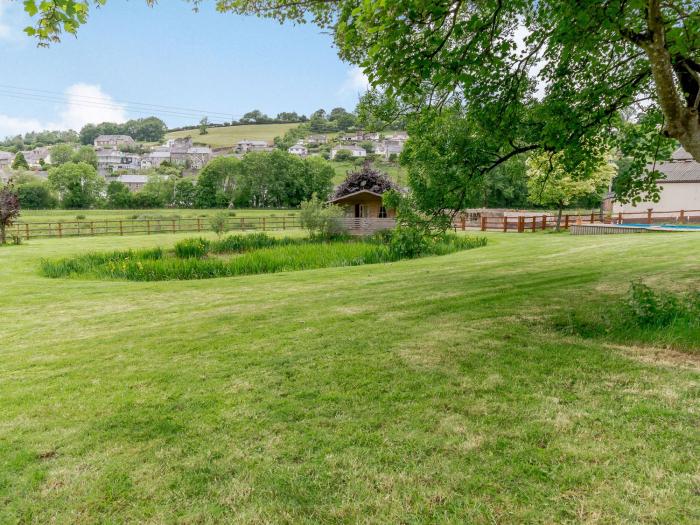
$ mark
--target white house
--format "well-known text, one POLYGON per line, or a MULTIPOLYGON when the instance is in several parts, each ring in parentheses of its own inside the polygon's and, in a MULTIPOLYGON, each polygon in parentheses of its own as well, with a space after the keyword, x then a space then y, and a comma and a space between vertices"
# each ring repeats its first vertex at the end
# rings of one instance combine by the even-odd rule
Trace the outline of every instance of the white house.
POLYGON ((387 159, 393 154, 399 155, 403 151, 404 143, 400 141, 392 140, 387 140, 385 141, 376 143, 374 146, 374 151, 375 153, 384 157, 387 159))
POLYGON ((353 157, 366 157, 367 153, 365 149, 361 147, 353 145, 339 145, 332 148, 330 152, 330 158, 334 159, 337 153, 342 150, 349 151, 353 157))
POLYGON ((236 148, 236 152, 240 154, 246 153, 252 151, 266 151, 270 149, 270 147, 266 141, 258 140, 243 140, 238 142, 236 148))
POLYGON ((327 135, 311 135, 306 138, 306 143, 311 145, 312 144, 325 144, 329 141, 327 135))
POLYGON ((115 149, 101 149, 96 151, 98 166, 98 171, 102 176, 106 176, 118 171, 134 172, 141 168, 141 157, 137 154, 127 153, 119 151, 115 149))
POLYGON ((641 202, 636 205, 613 202, 613 214, 622 213, 646 213, 649 208, 659 212, 663 211, 700 210, 700 163, 696 162, 682 147, 674 152, 670 161, 656 164, 656 170, 663 174, 664 178, 658 182, 660 189, 660 201, 656 203, 652 202, 641 202))
POLYGON ((170 151, 154 150, 147 154, 142 157, 141 162, 141 168, 143 169, 154 168, 159 167, 162 163, 168 161, 169 163, 171 159, 171 155, 170 151))
POLYGON ((289 152, 289 153, 303 157, 307 156, 308 154, 308 149, 302 144, 296 144, 286 150, 289 152))

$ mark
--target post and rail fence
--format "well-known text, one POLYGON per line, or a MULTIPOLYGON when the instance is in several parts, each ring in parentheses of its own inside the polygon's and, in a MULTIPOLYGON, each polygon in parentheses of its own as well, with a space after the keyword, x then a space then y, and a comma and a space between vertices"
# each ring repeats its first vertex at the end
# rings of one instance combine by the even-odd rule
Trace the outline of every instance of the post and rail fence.
MULTIPOLYGON (((202 232, 211 231, 209 217, 190 218, 132 219, 115 219, 84 221, 38 222, 16 222, 8 232, 26 240, 33 238, 94 236, 103 235, 119 235, 144 234, 148 235, 161 233, 202 232)), ((288 216, 226 217, 226 231, 275 231, 291 229, 297 229, 301 227, 299 216, 295 215, 288 216)))
MULTIPOLYGON (((641 224, 647 225, 658 224, 700 224, 700 210, 655 211, 650 209, 642 212, 624 212, 601 214, 599 210, 588 213, 562 214, 560 225, 561 229, 567 229, 571 226, 579 224, 599 224, 618 225, 641 224)), ((484 231, 516 232, 518 233, 533 232, 556 228, 558 218, 557 214, 529 214, 515 213, 509 216, 506 211, 502 216, 493 216, 480 214, 458 215, 454 218, 453 227, 457 230, 477 229, 484 231)))

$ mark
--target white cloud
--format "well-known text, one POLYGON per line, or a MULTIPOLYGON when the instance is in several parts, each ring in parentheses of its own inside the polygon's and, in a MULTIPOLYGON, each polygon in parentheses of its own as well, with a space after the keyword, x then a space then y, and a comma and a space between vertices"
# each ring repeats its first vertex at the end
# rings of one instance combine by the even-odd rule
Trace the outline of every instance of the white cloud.
POLYGON ((341 86, 339 90, 339 94, 354 94, 363 93, 369 89, 370 84, 367 76, 363 72, 361 68, 357 66, 354 66, 347 71, 346 78, 341 86))
POLYGON ((57 108, 57 119, 44 121, 34 118, 12 116, 5 114, 0 114, 0 137, 25 133, 31 131, 73 129, 77 131, 87 123, 114 122, 123 122, 127 120, 126 109, 103 91, 99 85, 77 83, 68 87, 65 91, 66 102, 61 106, 57 108))
POLYGON ((101 86, 79 83, 70 86, 66 91, 68 102, 66 108, 60 112, 60 126, 64 129, 68 128, 78 130, 87 123, 114 122, 123 122, 127 120, 125 109, 122 105, 117 104, 112 97, 102 91, 101 86))

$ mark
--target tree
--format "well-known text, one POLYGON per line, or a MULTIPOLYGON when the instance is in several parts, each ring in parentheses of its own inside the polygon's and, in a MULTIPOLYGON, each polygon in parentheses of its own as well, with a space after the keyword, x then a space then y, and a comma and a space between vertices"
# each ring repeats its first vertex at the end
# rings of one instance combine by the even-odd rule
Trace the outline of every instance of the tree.
POLYGON ((95 168, 97 168, 98 161, 96 153, 93 147, 89 145, 84 145, 74 152, 71 158, 71 161, 77 163, 84 162, 91 165, 95 168))
POLYGON ((29 165, 23 153, 22 152, 18 152, 15 157, 11 166, 11 168, 16 170, 21 169, 29 169, 29 165))
POLYGON ((341 149, 337 151, 336 152, 333 158, 336 162, 345 162, 351 160, 352 160, 353 156, 351 151, 346 149, 341 149))
POLYGON ((207 126, 209 125, 208 117, 204 116, 200 121, 199 126, 199 134, 202 135, 208 134, 207 126))
POLYGON ((178 179, 174 185, 174 191, 172 203, 175 206, 181 208, 189 208, 193 207, 195 201, 196 193, 195 187, 191 179, 178 179))
POLYGON ((58 193, 63 208, 82 209, 90 208, 97 200, 104 185, 104 179, 98 175, 94 167, 84 162, 78 163, 68 162, 60 166, 51 168, 48 174, 48 181, 52 188, 58 193))
POLYGON ((51 164, 54 166, 59 166, 66 163, 71 161, 74 154, 74 149, 71 145, 67 144, 58 144, 51 147, 50 150, 51 164))
POLYGON ((20 214, 21 209, 18 195, 10 184, 0 188, 0 244, 6 244, 6 228, 11 227, 14 221, 20 214))
POLYGON ((112 209, 124 209, 131 208, 133 205, 132 195, 128 187, 123 183, 119 181, 111 181, 107 186, 106 195, 107 193, 107 205, 112 209))
POLYGON ((336 235, 340 234, 343 230, 342 224, 339 219, 344 215, 342 208, 334 205, 327 205, 314 193, 310 199, 302 202, 300 206, 300 219, 301 227, 309 231, 310 238, 331 238, 336 235))
POLYGON ((234 199, 236 190, 240 181, 241 171, 241 160, 231 157, 217 157, 206 164, 203 169, 199 172, 196 190, 195 203, 198 208, 211 208, 228 206, 234 199))
POLYGON ((616 171, 612 164, 605 162, 601 163, 591 174, 582 177, 576 173, 569 171, 565 165, 561 163, 561 155, 543 152, 532 155, 527 161, 527 168, 529 199, 534 204, 545 206, 554 206, 558 209, 556 231, 560 230, 561 220, 563 208, 570 205, 577 199, 596 194, 606 191, 616 171))
POLYGON ((56 199, 51 193, 49 185, 45 181, 36 180, 16 185, 16 192, 18 196, 21 207, 25 209, 53 209, 56 205, 56 199))

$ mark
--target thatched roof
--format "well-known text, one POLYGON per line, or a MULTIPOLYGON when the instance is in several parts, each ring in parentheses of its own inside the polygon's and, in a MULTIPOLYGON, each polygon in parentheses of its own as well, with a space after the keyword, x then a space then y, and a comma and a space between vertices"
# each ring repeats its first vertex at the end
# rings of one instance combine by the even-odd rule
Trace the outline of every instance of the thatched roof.
POLYGON ((352 172, 348 172, 346 179, 337 187, 332 197, 332 200, 362 191, 368 191, 380 195, 389 190, 399 190, 399 187, 389 178, 387 174, 372 168, 369 163, 365 163, 360 170, 352 172))

